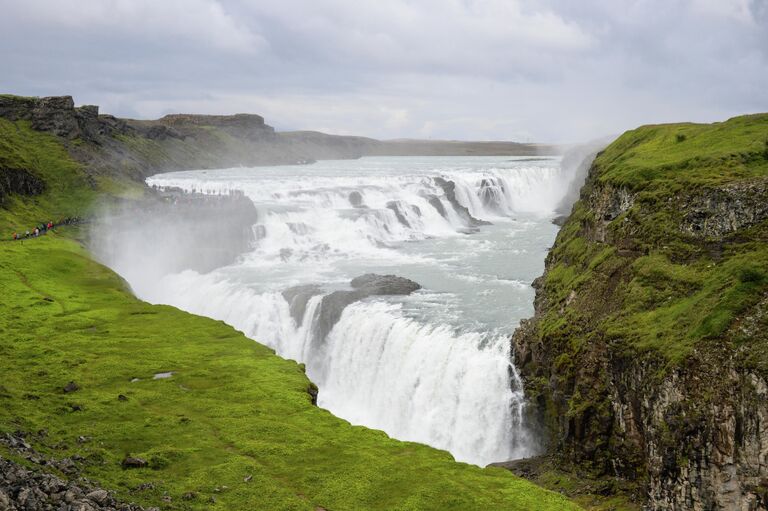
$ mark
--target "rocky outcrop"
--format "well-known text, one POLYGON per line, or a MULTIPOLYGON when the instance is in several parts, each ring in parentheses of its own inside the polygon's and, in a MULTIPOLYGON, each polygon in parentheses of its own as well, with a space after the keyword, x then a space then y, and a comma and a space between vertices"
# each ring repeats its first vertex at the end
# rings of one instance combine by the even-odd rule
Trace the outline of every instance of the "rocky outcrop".
MULTIPOLYGON (((658 279, 657 287, 668 296, 662 300, 679 299, 669 288, 675 275, 638 274, 638 261, 653 253, 684 271, 688 263, 713 268, 724 256, 746 250, 763 240, 768 212, 767 179, 754 179, 717 186, 657 188, 652 194, 601 179, 601 168, 594 166, 582 191, 581 197, 546 260, 545 275, 536 281, 535 318, 522 322, 512 339, 513 351, 531 402, 529 419, 548 432, 548 453, 605 477, 618 477, 641 483, 646 493, 646 510, 768 510, 768 372, 756 359, 768 344, 768 293, 762 300, 743 309, 721 333, 694 335, 695 323, 685 330, 685 355, 664 353, 666 347, 641 349, 631 342, 631 326, 627 326, 628 308, 651 307, 644 304, 660 297, 639 295, 638 279, 658 279), (578 275, 570 281, 567 272, 578 275)), ((746 285, 763 277, 748 272, 739 277, 746 285)), ((655 327, 651 324, 644 326, 644 336, 655 327)), ((680 290, 679 300, 692 291, 680 290)), ((690 283, 694 291, 703 284, 690 283)))
MULTIPOLYGON (((54 510, 69 511, 144 511, 143 507, 116 499, 114 494, 83 478, 76 478, 77 472, 75 465, 71 460, 57 460, 48 458, 34 451, 26 441, 22 433, 0 436, 0 442, 14 454, 26 460, 29 466, 23 466, 12 460, 0 456, 0 511, 43 511, 54 510), (50 472, 53 469, 69 475, 71 479, 65 479, 50 472)), ((155 507, 146 511, 157 511, 155 507)))
POLYGON ((704 238, 718 238, 758 223, 768 218, 768 179, 758 179, 752 181, 725 186, 697 194, 684 202, 681 206, 685 214, 684 220, 680 229, 687 234, 704 238))
POLYGON ((8 196, 15 194, 31 196, 41 194, 45 189, 45 183, 29 171, 22 169, 0 167, 0 206, 2 206, 8 196))
POLYGON ((282 292, 283 297, 289 305, 289 310, 292 317, 297 325, 301 325, 304 317, 309 300, 314 296, 322 294, 324 290, 318 285, 310 284, 308 285, 301 285, 292 287, 287 289, 282 292))
MULTIPOLYGON (((436 177, 433 182, 442 189, 446 198, 456 212, 468 226, 471 229, 475 229, 479 226, 484 225, 489 225, 490 222, 478 219, 472 216, 468 208, 460 203, 456 196, 456 186, 453 181, 440 177, 436 177)), ((442 211, 438 210, 444 216, 444 207, 442 211)), ((433 205, 437 210, 437 206, 433 205)))
POLYGON ((219 128, 224 132, 236 137, 254 140, 259 140, 274 134, 274 129, 270 126, 266 125, 263 117, 253 114, 241 114, 230 115, 207 115, 175 114, 167 115, 156 121, 150 121, 157 125, 172 128, 182 133, 192 127, 208 127, 219 128))
POLYGON ((340 318, 344 308, 350 304, 372 296, 393 295, 408 295, 420 289, 419 284, 406 278, 393 275, 366 274, 355 278, 350 283, 352 290, 340 290, 332 292, 324 296, 320 304, 316 324, 315 339, 322 342, 340 318))
POLYGON ((631 208, 635 201, 635 195, 626 188, 609 185, 596 184, 591 192, 586 199, 589 208, 594 214, 594 221, 585 235, 592 241, 603 243, 606 242, 607 229, 608 225, 631 208))
POLYGON ((83 138, 93 141, 97 141, 99 136, 125 131, 125 124, 118 121, 113 116, 100 116, 98 106, 90 105, 75 107, 74 101, 71 96, 60 96, 36 98, 0 95, 0 117, 13 121, 24 120, 30 122, 32 129, 49 132, 68 139, 83 138))
POLYGON ((99 488, 66 481, 54 475, 40 471, 34 471, 0 457, 0 510, 9 511, 47 511, 53 509, 71 511, 142 511, 144 507, 120 502, 109 492, 99 488))

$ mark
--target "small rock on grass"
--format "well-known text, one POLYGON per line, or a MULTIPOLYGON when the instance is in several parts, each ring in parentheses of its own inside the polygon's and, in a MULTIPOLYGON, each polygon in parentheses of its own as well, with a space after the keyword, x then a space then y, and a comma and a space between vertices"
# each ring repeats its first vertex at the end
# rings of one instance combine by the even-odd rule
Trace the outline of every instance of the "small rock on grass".
POLYGON ((87 494, 86 498, 98 504, 102 505, 106 503, 109 499, 109 495, 107 491, 102 489, 98 489, 87 494))
POLYGON ((128 456, 121 462, 122 468, 142 468, 148 465, 147 461, 141 458, 128 456))
POLYGON ((80 387, 73 381, 68 382, 63 389, 64 393, 69 393, 74 392, 80 389, 80 387))

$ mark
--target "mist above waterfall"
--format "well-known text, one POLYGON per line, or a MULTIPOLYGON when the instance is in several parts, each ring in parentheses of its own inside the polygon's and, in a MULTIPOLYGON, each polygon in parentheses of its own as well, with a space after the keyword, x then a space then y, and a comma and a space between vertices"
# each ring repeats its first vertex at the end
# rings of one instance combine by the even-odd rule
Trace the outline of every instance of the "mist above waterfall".
POLYGON ((90 225, 89 246, 97 258, 109 265, 125 278, 140 296, 154 288, 163 276, 185 270, 207 272, 234 262, 238 256, 251 248, 253 240, 252 226, 257 220, 257 212, 252 202, 240 194, 233 193, 225 196, 184 194, 181 190, 159 193, 141 202, 127 201, 102 207, 95 221, 90 225))
POLYGON ((563 170, 563 174, 567 180, 566 191, 562 198, 557 205, 556 209, 559 214, 566 215, 570 213, 572 207, 579 198, 580 191, 587 177, 588 173, 597 154, 610 144, 614 137, 606 137, 581 144, 573 146, 565 152, 560 163, 563 170))
POLYGON ((557 231, 551 221, 573 178, 556 157, 536 159, 502 157, 422 158, 402 157, 320 162, 313 165, 179 172, 154 176, 147 182, 163 189, 179 189, 195 194, 196 200, 168 199, 163 207, 131 218, 130 214, 108 215, 94 231, 93 242, 100 257, 126 278, 143 300, 167 304, 224 321, 289 358, 305 363, 308 376, 319 386, 318 404, 351 422, 381 429, 397 438, 421 442, 449 450, 457 459, 481 465, 535 453, 536 435, 524 423, 525 396, 510 354, 509 336, 521 318, 531 315, 533 298, 530 282, 541 273, 545 254, 557 231), (379 279, 383 292, 358 293, 361 274, 391 275, 389 283, 414 281, 401 294, 379 279), (205 264, 205 247, 230 247, 220 266, 205 264), (226 197, 247 198, 254 208, 228 209, 226 197))

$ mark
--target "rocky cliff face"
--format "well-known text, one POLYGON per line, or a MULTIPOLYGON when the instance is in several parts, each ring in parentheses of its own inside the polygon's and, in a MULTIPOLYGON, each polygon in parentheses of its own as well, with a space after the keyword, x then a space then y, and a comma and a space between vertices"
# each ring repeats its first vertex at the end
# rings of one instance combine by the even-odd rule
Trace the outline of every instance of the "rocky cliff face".
POLYGON ((32 173, 24 169, 0 167, 0 207, 6 202, 7 197, 14 194, 25 195, 38 195, 44 191, 46 184, 32 173))
POLYGON ((124 133, 127 128, 125 123, 109 115, 100 116, 98 106, 90 105, 75 107, 72 96, 42 97, 44 98, 0 95, 0 117, 13 121, 23 120, 29 121, 33 129, 50 132, 56 135, 70 139, 75 139, 81 137, 93 140, 100 136, 116 133, 124 133))
POLYGON ((768 508, 768 211, 768 161, 761 156, 768 133, 768 116, 729 121, 717 136, 734 138, 725 155, 708 148, 709 127, 695 127, 702 144, 683 149, 676 140, 677 126, 645 127, 623 136, 596 159, 580 197, 546 261, 546 274, 536 282, 535 317, 521 325, 511 342, 532 403, 531 416, 547 434, 550 453, 605 477, 619 477, 640 482, 647 494, 646 509, 685 510, 755 510, 768 508), (659 165, 649 165, 645 157, 659 159, 659 165))

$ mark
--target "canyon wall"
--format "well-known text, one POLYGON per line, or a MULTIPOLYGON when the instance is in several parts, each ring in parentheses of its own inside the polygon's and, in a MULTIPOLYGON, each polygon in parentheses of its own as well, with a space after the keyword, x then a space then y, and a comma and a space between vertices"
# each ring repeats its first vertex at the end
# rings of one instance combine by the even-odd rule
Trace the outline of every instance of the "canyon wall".
POLYGON ((535 317, 523 323, 512 339, 516 362, 521 371, 531 403, 529 415, 545 434, 549 454, 601 477, 638 481, 645 492, 647 509, 684 510, 757 510, 768 505, 768 210, 768 115, 744 116, 713 125, 654 125, 627 132, 596 157, 580 196, 546 260, 545 274, 536 281, 535 317))

